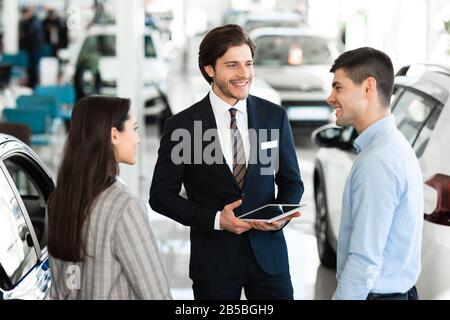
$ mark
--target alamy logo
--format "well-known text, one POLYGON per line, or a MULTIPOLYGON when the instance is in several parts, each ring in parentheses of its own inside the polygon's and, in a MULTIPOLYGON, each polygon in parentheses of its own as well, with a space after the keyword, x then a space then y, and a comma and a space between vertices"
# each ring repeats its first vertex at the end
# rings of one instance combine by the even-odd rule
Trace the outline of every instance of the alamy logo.
POLYGON ((66 271, 66 285, 69 290, 79 290, 81 287, 81 271, 79 266, 75 265, 69 265, 66 271))
MULTIPOLYGON (((172 148, 171 155, 171 162, 177 165, 184 164, 224 164, 224 158, 222 154, 218 131, 216 128, 208 129, 203 132, 202 121, 195 121, 193 134, 188 130, 183 128, 179 128, 173 131, 170 138, 174 142, 179 142, 172 148)), ((248 164, 261 164, 260 175, 272 175, 278 171, 279 159, 279 148, 278 143, 280 134, 278 129, 261 129, 257 130, 250 128, 248 130, 248 138, 250 142, 250 151, 248 164)), ((230 141, 233 141, 233 135, 237 133, 229 128, 223 137, 230 137, 230 141)))

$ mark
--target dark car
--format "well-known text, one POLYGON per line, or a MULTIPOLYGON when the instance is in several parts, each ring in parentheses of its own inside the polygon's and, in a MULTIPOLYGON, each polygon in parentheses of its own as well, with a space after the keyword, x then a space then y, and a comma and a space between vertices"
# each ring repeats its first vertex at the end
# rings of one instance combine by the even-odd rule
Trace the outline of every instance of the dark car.
POLYGON ((13 299, 47 299, 51 282, 48 259, 45 214, 48 197, 55 187, 51 177, 35 153, 24 143, 9 135, 0 134, 0 300, 13 299))

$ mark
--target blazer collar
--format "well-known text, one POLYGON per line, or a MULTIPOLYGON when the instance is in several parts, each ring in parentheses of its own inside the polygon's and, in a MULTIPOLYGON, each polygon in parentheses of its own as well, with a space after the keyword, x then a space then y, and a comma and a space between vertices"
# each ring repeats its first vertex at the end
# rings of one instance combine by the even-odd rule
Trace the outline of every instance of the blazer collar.
MULTIPOLYGON (((254 130, 256 134, 250 134, 250 159, 258 159, 255 164, 249 164, 247 168, 246 178, 243 191, 251 188, 251 184, 254 179, 252 177, 258 173, 259 166, 259 158, 258 156, 260 140, 258 134, 259 129, 262 129, 263 122, 267 114, 266 108, 258 103, 257 102, 254 96, 249 95, 247 99, 248 128, 254 130)), ((215 120, 214 114, 210 100, 209 93, 198 103, 198 107, 191 115, 194 121, 202 121, 202 130, 203 132, 209 129, 217 129, 217 124, 215 120)), ((239 187, 227 165, 224 158, 223 159, 223 170, 225 170, 234 183, 235 187, 239 188, 239 187)), ((221 154, 223 158, 223 152, 220 148, 221 154)))
MULTIPOLYGON (((209 94, 209 92, 203 99, 198 102, 198 108, 192 114, 193 119, 196 120, 203 121, 203 127, 206 129, 213 128, 217 128, 217 126, 211 104, 209 94)), ((258 129, 260 128, 259 119, 264 118, 267 111, 262 106, 257 104, 255 97, 249 95, 246 102, 247 102, 248 126, 249 128, 258 129)))

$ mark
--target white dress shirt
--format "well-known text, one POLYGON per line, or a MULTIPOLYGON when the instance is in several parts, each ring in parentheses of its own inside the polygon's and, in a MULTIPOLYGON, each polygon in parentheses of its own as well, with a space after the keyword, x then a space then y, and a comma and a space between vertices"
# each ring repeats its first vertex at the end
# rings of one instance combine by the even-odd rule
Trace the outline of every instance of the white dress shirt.
MULTIPOLYGON (((233 153, 231 133, 230 129, 231 117, 229 110, 231 108, 237 108, 236 119, 237 127, 241 135, 246 159, 246 164, 248 165, 250 154, 250 144, 248 128, 248 122, 247 105, 246 100, 239 100, 233 107, 227 103, 215 94, 211 88, 209 96, 218 130, 219 142, 226 162, 231 172, 233 172, 233 153)), ((221 211, 217 211, 215 219, 214 228, 216 230, 220 230, 220 215, 221 211)))

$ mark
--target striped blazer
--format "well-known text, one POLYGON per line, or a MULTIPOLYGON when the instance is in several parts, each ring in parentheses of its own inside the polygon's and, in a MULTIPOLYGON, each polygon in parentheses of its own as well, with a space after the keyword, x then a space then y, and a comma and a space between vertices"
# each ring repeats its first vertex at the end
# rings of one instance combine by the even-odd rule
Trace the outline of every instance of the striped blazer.
POLYGON ((86 255, 83 261, 75 263, 54 258, 50 256, 50 268, 52 280, 50 292, 50 299, 172 299, 167 278, 158 250, 157 244, 151 229, 147 211, 144 203, 133 197, 121 182, 117 181, 98 196, 83 230, 86 251, 86 255))

